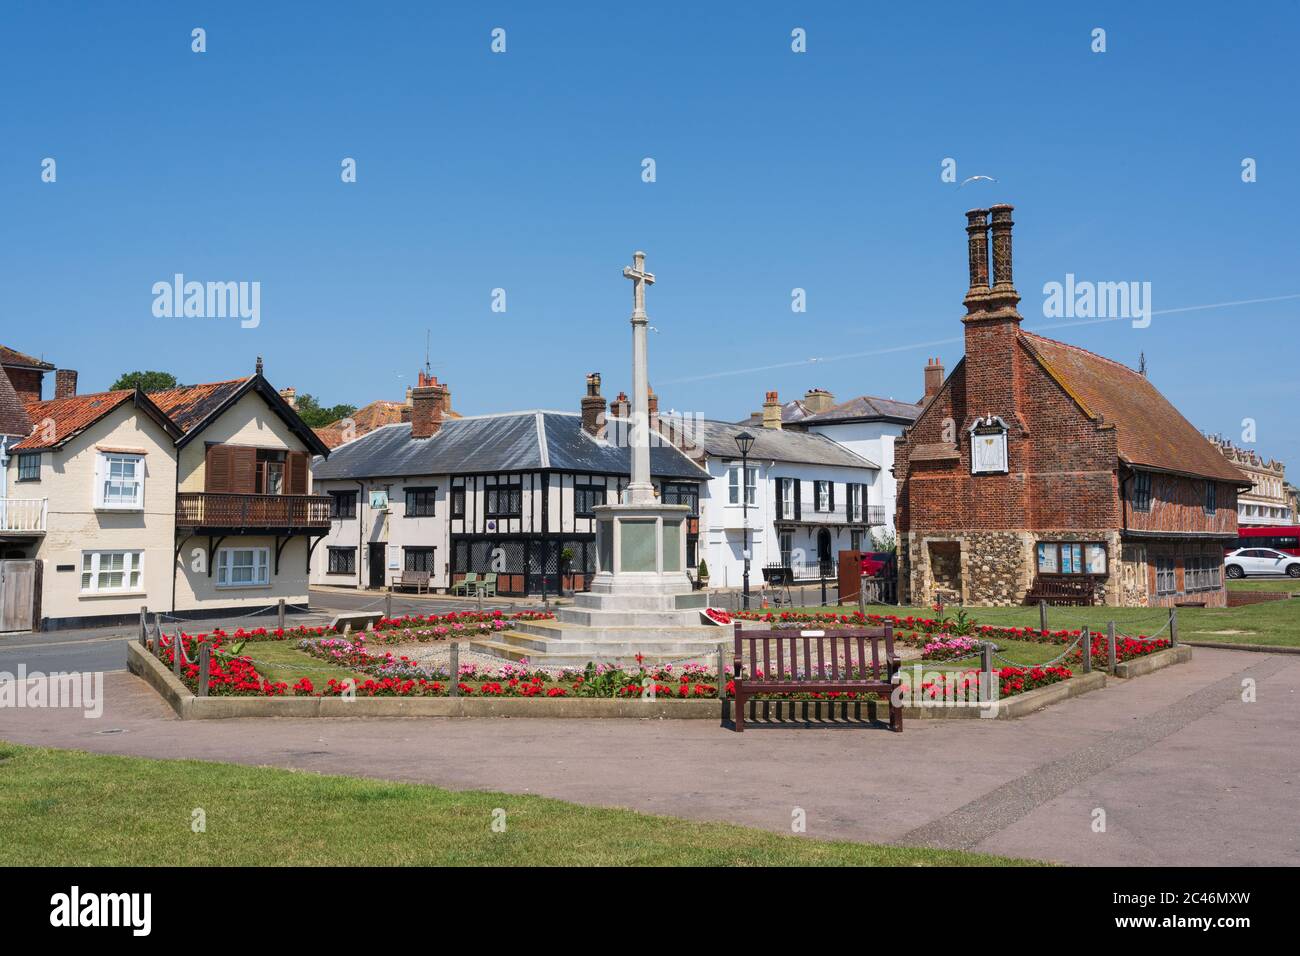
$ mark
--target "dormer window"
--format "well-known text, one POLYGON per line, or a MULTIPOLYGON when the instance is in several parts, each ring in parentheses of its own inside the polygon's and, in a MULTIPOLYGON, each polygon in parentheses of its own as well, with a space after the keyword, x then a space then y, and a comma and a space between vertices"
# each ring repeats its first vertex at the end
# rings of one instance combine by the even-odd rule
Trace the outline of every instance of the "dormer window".
POLYGON ((970 428, 971 454, 971 474, 1008 473, 1007 425, 1000 417, 989 416, 982 419, 977 419, 970 428))

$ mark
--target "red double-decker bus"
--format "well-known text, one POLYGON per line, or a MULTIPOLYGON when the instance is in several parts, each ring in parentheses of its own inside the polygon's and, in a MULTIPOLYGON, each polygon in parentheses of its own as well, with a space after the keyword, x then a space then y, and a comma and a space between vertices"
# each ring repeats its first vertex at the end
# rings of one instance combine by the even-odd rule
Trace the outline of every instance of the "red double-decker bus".
POLYGON ((1281 525, 1279 526, 1239 526, 1239 536, 1235 542, 1228 545, 1227 552, 1242 548, 1259 547, 1271 548, 1292 555, 1300 556, 1300 525, 1281 525))

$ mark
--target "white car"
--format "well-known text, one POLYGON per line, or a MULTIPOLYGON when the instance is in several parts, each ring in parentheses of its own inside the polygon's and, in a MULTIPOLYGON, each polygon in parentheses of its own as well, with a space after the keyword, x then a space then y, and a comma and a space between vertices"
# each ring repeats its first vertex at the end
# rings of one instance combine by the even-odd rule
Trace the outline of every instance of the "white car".
POLYGON ((1241 548, 1228 554, 1225 559, 1225 572, 1228 578, 1238 579, 1249 576, 1278 576, 1285 575, 1295 578, 1300 578, 1300 558, 1269 548, 1241 548))

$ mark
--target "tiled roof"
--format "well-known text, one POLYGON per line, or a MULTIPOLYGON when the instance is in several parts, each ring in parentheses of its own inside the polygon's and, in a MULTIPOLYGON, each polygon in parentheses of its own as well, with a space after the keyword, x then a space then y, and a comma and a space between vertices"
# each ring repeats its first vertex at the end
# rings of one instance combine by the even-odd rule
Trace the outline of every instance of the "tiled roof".
MULTIPOLYGON (((801 399, 793 399, 781 404, 781 419, 784 425, 801 421, 809 417, 812 413, 801 399)), ((762 411, 752 413, 748 418, 736 424, 744 425, 761 426, 763 418, 762 411)))
MULTIPOLYGON (((402 410, 407 407, 405 403, 400 401, 377 400, 362 407, 346 419, 342 419, 312 430, 331 450, 344 443, 343 422, 350 420, 352 424, 352 437, 355 439, 386 425, 397 424, 402 421, 402 410)), ((451 410, 444 412, 444 420, 459 419, 463 415, 451 410)))
POLYGON ((1086 413, 1116 427, 1120 458, 1129 464, 1164 471, 1248 485, 1249 480, 1235 467, 1157 390, 1147 377, 1121 364, 1078 347, 1021 331, 1021 341, 1086 413))
POLYGON ((0 367, 0 435, 27 436, 31 430, 31 421, 7 374, 0 367))
POLYGON ((184 431, 188 432, 206 419, 251 380, 250 376, 227 381, 180 387, 149 393, 148 397, 184 431))
POLYGON ((25 410, 34 427, 27 438, 13 446, 16 451, 38 450, 55 447, 67 441, 104 416, 132 398, 135 390, 118 390, 29 403, 25 410), (47 421, 54 423, 51 430, 44 426, 47 421))
POLYGON ((0 345, 0 366, 17 366, 50 371, 56 369, 55 365, 10 348, 0 345))

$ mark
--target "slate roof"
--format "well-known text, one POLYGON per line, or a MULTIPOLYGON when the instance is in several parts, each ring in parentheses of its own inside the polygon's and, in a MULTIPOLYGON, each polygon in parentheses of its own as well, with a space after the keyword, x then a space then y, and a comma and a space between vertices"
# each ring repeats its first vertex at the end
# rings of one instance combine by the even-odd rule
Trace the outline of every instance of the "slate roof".
MULTIPOLYGON (((410 422, 384 426, 336 448, 327 460, 313 462, 313 474, 317 480, 548 470, 630 475, 630 450, 590 436, 581 428, 581 416, 576 413, 534 410, 445 420, 438 432, 428 439, 412 439, 410 422)), ((650 448, 651 473, 656 477, 705 480, 708 475, 675 448, 665 444, 650 448)))
POLYGON ((1081 348, 1022 331, 1019 339, 1085 412, 1117 427, 1119 457, 1128 464, 1156 470, 1247 485, 1251 482, 1160 393, 1147 377, 1121 364, 1081 348))
POLYGON ((788 429, 753 427, 748 423, 738 424, 705 420, 694 424, 695 429, 694 442, 712 456, 730 459, 740 457, 734 437, 745 430, 756 438, 749 457, 756 459, 766 459, 786 462, 866 468, 880 468, 877 464, 855 453, 824 435, 788 429))
POLYGON ((25 436, 31 432, 31 421, 7 374, 0 367, 0 435, 25 436))
POLYGON ((863 395, 838 404, 823 412, 806 416, 799 423, 809 425, 851 421, 867 421, 890 420, 908 424, 915 422, 923 409, 923 405, 872 396, 863 395))

